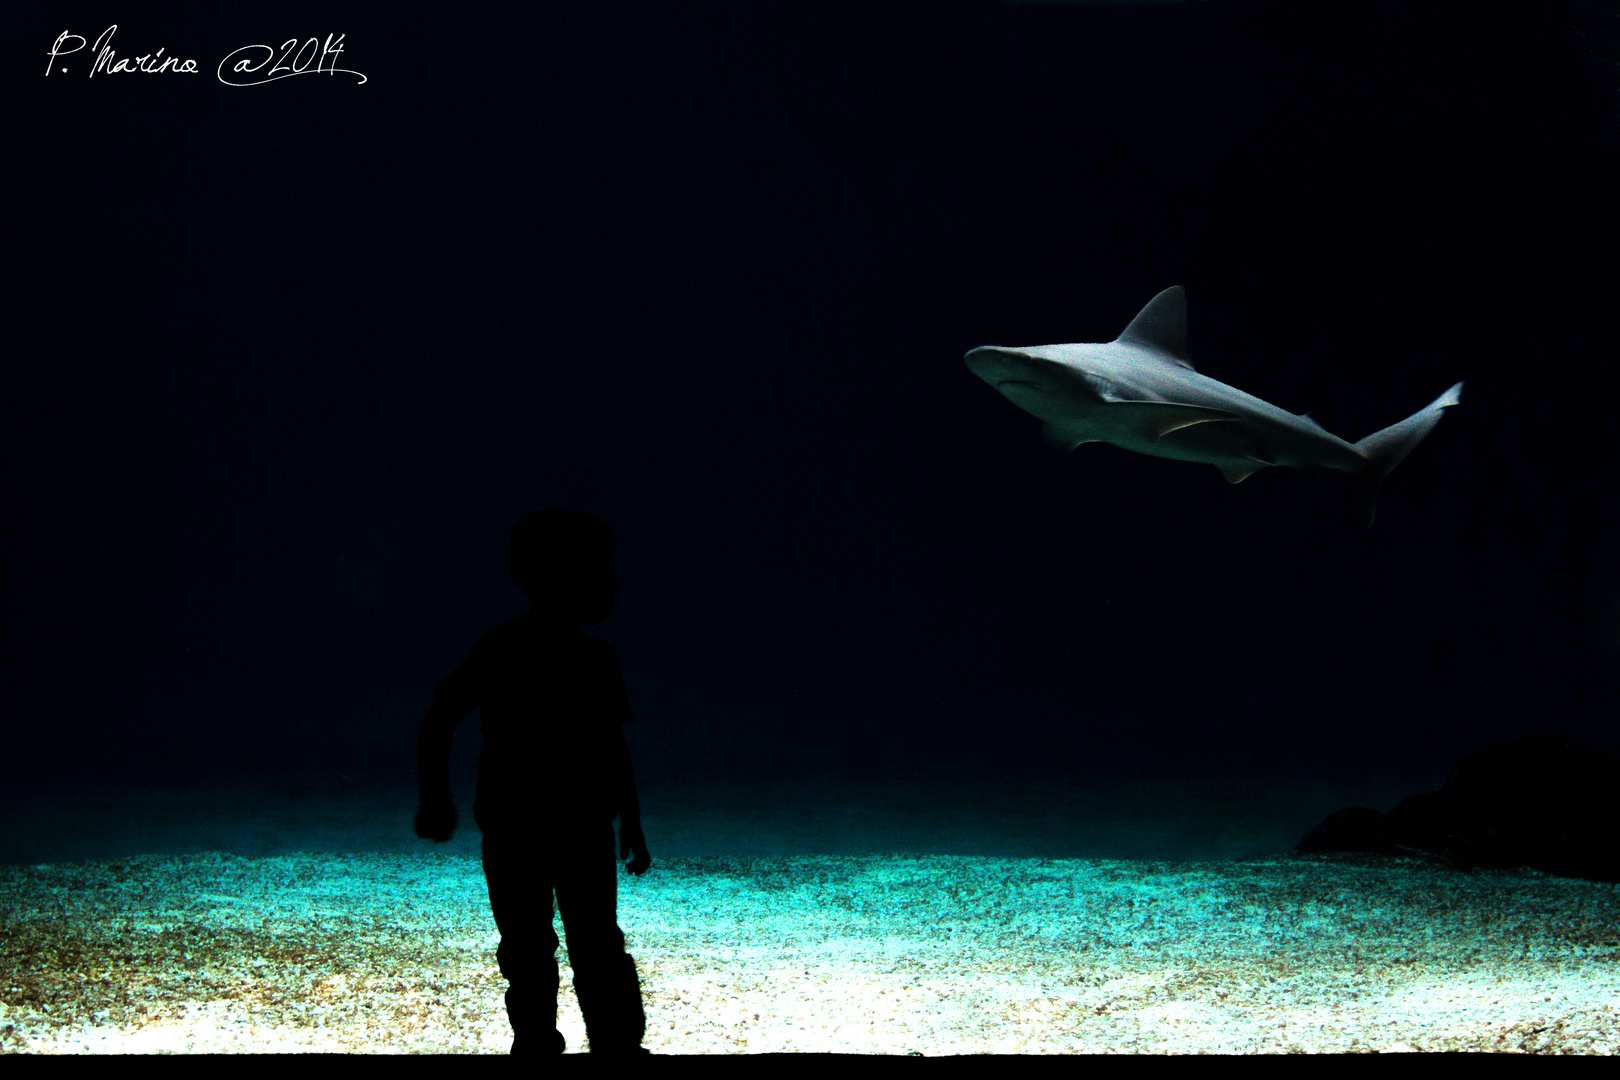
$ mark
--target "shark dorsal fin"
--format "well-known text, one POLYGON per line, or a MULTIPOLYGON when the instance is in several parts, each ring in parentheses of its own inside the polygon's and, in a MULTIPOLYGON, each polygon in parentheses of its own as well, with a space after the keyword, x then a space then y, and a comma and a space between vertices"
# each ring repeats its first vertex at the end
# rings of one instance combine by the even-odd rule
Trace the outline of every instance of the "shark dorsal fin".
POLYGON ((1309 413, 1297 414, 1297 419, 1301 420, 1317 431, 1326 433, 1321 424, 1309 413))
POLYGON ((1189 355, 1187 344, 1187 320, 1184 290, 1182 286, 1172 286, 1159 293, 1138 314, 1119 337, 1120 342, 1151 348, 1164 354, 1175 363, 1189 370, 1194 370, 1189 355))

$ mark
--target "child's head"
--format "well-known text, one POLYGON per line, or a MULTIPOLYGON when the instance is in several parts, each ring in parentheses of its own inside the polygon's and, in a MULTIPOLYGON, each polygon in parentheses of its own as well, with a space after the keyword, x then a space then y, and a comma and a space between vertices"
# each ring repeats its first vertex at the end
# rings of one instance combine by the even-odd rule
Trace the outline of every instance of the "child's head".
POLYGON ((507 565, 512 579, 539 613, 560 616, 568 621, 592 625, 605 621, 612 613, 617 585, 613 570, 616 536, 605 523, 590 514, 553 508, 529 513, 511 528, 507 565))

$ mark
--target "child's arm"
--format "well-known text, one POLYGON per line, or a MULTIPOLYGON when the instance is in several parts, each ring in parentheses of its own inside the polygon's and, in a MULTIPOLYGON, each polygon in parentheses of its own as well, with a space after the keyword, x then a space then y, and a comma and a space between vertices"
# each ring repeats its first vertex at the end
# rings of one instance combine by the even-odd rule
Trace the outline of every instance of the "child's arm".
POLYGON ((440 842, 447 841, 454 832, 457 822, 457 815, 449 791, 448 767, 453 730, 461 717, 441 702, 435 701, 424 718, 419 734, 418 758, 420 803, 415 820, 415 832, 419 837, 440 842))
POLYGON ((651 862, 641 825, 639 802, 629 750, 621 727, 615 733, 620 789, 618 798, 620 851, 621 857, 629 860, 626 869, 632 874, 638 876, 646 872, 651 862))

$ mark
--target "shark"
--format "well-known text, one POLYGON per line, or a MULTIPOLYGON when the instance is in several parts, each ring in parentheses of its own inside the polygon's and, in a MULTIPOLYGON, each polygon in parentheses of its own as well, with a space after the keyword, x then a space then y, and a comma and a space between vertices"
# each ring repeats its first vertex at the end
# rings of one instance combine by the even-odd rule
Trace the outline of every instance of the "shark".
POLYGON ((1314 476, 1329 468, 1349 474, 1362 526, 1373 525, 1378 489, 1386 475, 1432 431, 1445 409, 1460 402, 1463 383, 1458 381, 1427 406, 1403 420, 1352 443, 1331 434, 1307 414, 1294 414, 1195 370, 1189 355, 1185 289, 1175 285, 1154 296, 1113 342, 1014 347, 987 345, 970 350, 964 358, 969 369, 1023 410, 1044 421, 1043 435, 1051 445, 1067 451, 1089 442, 1103 442, 1145 455, 1214 465, 1233 485, 1270 466, 1288 466, 1314 476))

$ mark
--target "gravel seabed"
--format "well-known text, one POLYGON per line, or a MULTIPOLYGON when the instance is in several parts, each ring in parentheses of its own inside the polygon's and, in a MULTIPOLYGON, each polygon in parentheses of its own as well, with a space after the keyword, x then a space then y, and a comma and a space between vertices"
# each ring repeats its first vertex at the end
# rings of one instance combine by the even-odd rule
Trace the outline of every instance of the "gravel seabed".
MULTIPOLYGON (((651 1051, 668 1054, 823 1052, 884 1054, 1247 1053, 1440 1050, 1612 1054, 1620 1050, 1620 887, 1522 872, 1459 872, 1415 862, 1333 857, 1197 862, 1005 859, 953 855, 663 859, 641 880, 621 875, 620 921, 641 969, 651 1051)), ((43 1053, 349 1052, 360 1053, 502 1053, 510 1044, 484 883, 476 858, 446 855, 155 856, 0 869, 0 1050, 43 1053)), ((559 1024, 575 1053, 586 1045, 565 965, 559 1024)))

